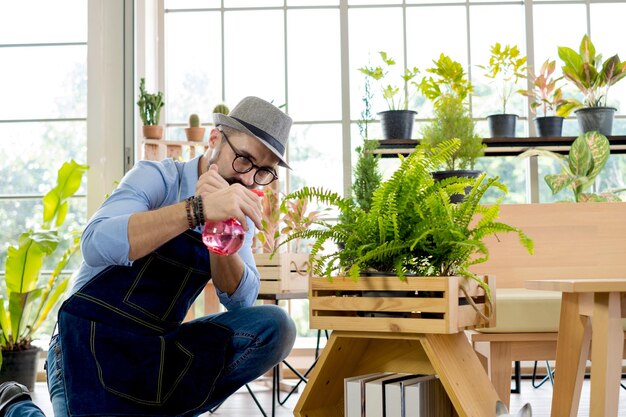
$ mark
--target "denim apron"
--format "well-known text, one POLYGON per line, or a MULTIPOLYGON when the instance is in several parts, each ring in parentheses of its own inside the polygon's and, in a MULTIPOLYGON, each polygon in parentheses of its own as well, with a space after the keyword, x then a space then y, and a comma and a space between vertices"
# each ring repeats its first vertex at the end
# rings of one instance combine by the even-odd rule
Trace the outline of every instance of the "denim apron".
POLYGON ((215 381, 223 370, 228 347, 231 343, 232 333, 230 329, 204 320, 182 323, 191 305, 210 278, 210 264, 208 252, 201 240, 200 232, 189 230, 166 243, 151 254, 134 262, 131 266, 111 266, 102 271, 64 302, 59 313, 59 328, 68 411, 71 416, 165 416, 196 415, 199 408, 206 410, 215 381))

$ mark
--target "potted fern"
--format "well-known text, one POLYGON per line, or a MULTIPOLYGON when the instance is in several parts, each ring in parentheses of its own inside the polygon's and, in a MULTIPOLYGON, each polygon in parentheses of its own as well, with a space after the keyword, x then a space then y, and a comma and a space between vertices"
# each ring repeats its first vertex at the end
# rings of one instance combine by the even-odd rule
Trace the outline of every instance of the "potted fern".
POLYGON ((62 228, 68 212, 69 200, 76 192, 88 167, 72 161, 63 164, 58 172, 57 185, 45 195, 42 201, 43 207, 43 223, 37 230, 30 229, 20 234, 15 246, 9 246, 6 262, 5 284, 0 291, 0 335, 1 357, 0 382, 12 380, 20 382, 32 391, 37 373, 37 360, 39 349, 31 344, 33 339, 53 308, 62 297, 68 285, 69 274, 64 270, 72 255, 79 250, 80 231, 63 231, 62 228), (56 265, 47 279, 42 273, 44 262, 56 256, 56 265), (67 249, 60 253, 56 250, 63 244, 67 244, 67 249))
MULTIPOLYGON (((532 253, 532 242, 520 229, 497 221, 500 201, 490 206, 481 205, 480 200, 488 189, 495 188, 506 194, 506 187, 495 178, 487 178, 484 173, 476 179, 453 177, 437 182, 430 173, 461 146, 457 138, 439 144, 428 155, 420 148, 402 160, 400 167, 374 193, 370 211, 366 212, 355 204, 353 200, 323 189, 305 187, 286 196, 284 201, 303 198, 315 200, 337 209, 349 222, 316 221, 314 227, 291 234, 283 244, 293 239, 314 239, 311 251, 311 271, 314 277, 325 277, 330 280, 344 275, 355 281, 370 280, 361 275, 372 271, 378 275, 389 273, 405 282, 413 276, 424 277, 463 277, 474 282, 485 291, 488 299, 490 291, 486 282, 469 271, 469 266, 489 259, 484 237, 498 233, 514 232, 518 234, 520 242, 532 253), (473 189, 460 204, 451 203, 450 196, 463 192, 469 185, 473 189), (331 246, 343 241, 343 249, 332 250, 331 246)), ((327 284, 323 289, 329 291, 334 288, 327 284)))
POLYGON ((596 54, 596 49, 589 36, 584 35, 579 48, 579 53, 568 47, 558 46, 558 55, 565 65, 562 68, 565 78, 576 86, 584 96, 583 102, 573 98, 568 98, 559 108, 559 112, 566 112, 575 111, 576 116, 582 133, 595 130, 607 136, 611 136, 615 108, 608 106, 608 93, 611 86, 615 84, 626 76, 626 62, 621 62, 617 54, 606 59, 603 63, 601 54, 596 54))
POLYGON ((386 84, 385 79, 392 68, 396 65, 396 61, 385 52, 380 50, 379 54, 382 61, 381 65, 375 67, 363 66, 358 70, 376 82, 380 84, 382 96, 385 100, 388 106, 388 110, 379 112, 378 114, 380 118, 383 135, 383 139, 411 139, 416 111, 409 110, 409 98, 411 95, 407 89, 414 78, 420 72, 416 66, 412 69, 406 67, 401 75, 401 84, 398 85, 386 84))

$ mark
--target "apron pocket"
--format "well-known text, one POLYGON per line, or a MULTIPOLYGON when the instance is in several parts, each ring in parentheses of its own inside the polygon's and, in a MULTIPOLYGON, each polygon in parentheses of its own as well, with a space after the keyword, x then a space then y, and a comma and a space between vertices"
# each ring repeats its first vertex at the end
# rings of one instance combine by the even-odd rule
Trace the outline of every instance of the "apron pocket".
POLYGON ((162 405, 172 394, 189 369, 193 360, 193 355, 173 338, 173 334, 165 335, 140 335, 115 328, 99 323, 91 322, 90 348, 96 365, 100 382, 107 391, 135 402, 148 405, 162 405))

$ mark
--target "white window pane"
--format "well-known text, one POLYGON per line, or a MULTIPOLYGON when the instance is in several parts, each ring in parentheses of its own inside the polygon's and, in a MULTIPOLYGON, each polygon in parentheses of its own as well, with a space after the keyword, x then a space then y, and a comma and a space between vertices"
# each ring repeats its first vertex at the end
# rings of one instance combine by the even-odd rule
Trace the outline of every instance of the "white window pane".
MULTIPOLYGON (((489 60, 491 46, 497 42, 503 45, 516 45, 520 50, 522 55, 526 55, 524 29, 524 9, 522 5, 483 5, 479 6, 472 6, 470 10, 470 26, 472 83, 475 88, 475 94, 473 100, 473 117, 485 117, 491 114, 502 113, 502 105, 499 90, 500 86, 493 83, 491 79, 487 78, 483 69, 476 67, 480 65, 487 65, 489 60), (506 15, 506 19, 500 18, 506 15)), ((513 94, 507 105, 506 112, 525 116, 525 98, 519 94, 513 94)), ((518 84, 518 88, 523 88, 522 81, 518 84)))
MULTIPOLYGON (((467 43, 459 41, 467 38, 466 10, 465 6, 449 6, 447 7, 415 7, 407 10, 407 58, 410 67, 416 66, 420 69, 420 73, 416 79, 418 82, 424 77, 429 75, 426 69, 434 67, 434 63, 439 57, 442 52, 463 65, 467 73, 467 43), (423 42, 426 38, 429 42, 423 42)), ((432 117, 432 104, 418 93, 414 100, 415 105, 412 109, 418 109, 418 118, 432 117)))
POLYGON ((586 28, 586 10, 585 5, 553 5, 535 5, 533 9, 533 14, 535 61, 535 65, 538 69, 544 61, 549 58, 556 61, 559 66, 563 65, 558 56, 558 46, 567 46, 577 50, 586 28), (566 20, 562 19, 555 19, 555 15, 561 15, 569 17, 566 20))
POLYGON ((224 7, 229 8, 257 7, 269 7, 284 6, 284 0, 224 0, 224 7))
MULTIPOLYGON (((357 69, 364 66, 378 66, 380 62, 379 51, 384 51, 397 61, 398 73, 388 75, 388 81, 397 84, 404 65, 403 58, 402 9, 395 8, 357 8, 349 10, 349 37, 351 41, 349 51, 351 103, 351 118, 354 120, 358 119, 363 107, 362 102, 363 101, 365 76, 357 69), (385 24, 379 24, 375 22, 385 22, 385 24)), ((372 111, 375 116, 377 112, 388 110, 387 104, 382 97, 380 85, 372 85, 372 91, 374 95, 372 102, 372 111)))
POLYGON ((84 0, 21 0, 19 1, 0 1, 0 44, 48 43, 65 42, 87 42, 87 8, 88 2, 84 0))
POLYGON ((283 11, 270 10, 266 11, 238 11, 225 13, 225 69, 226 97, 227 102, 231 107, 244 97, 251 95, 260 97, 279 106, 285 104, 285 72, 283 11))
POLYGON ((222 91, 221 24, 221 16, 219 12, 189 12, 187 13, 167 13, 166 18, 166 57, 167 79, 164 97, 166 103, 168 123, 187 123, 190 113, 197 113, 203 123, 210 122, 213 107, 221 101, 222 91))
POLYGON ((188 9, 198 9, 217 8, 221 8, 221 0, 165 0, 165 10, 188 9))
POLYGON ((0 101, 0 119, 8 120, 15 119, 52 118, 63 117, 86 117, 86 70, 87 46, 47 46, 45 47, 26 47, 0 48, 0 63, 15 63, 15 65, 0 65, 0 90, 2 97, 0 101))
POLYGON ((79 163, 86 163, 86 122, 77 122, 16 123, 0 123, 0 158, 3 162, 0 166, 0 176, 2 183, 0 194, 44 194, 55 184, 57 171, 64 162, 74 159, 79 163))
POLYGON ((296 120, 341 120, 341 57, 340 53, 339 10, 294 10, 288 12, 288 38, 289 113, 296 120), (323 26, 323 31, 317 30, 323 26), (315 36, 310 35, 315 32, 315 36))
POLYGON ((343 166, 341 124, 317 124, 315 125, 294 125, 291 130, 291 136, 289 142, 289 164, 293 169, 291 176, 290 191, 297 190, 304 186, 321 187, 343 194, 343 166))
MULTIPOLYGON (((623 22, 626 15, 626 3, 621 4, 592 4, 590 12, 591 22, 591 38, 596 48, 596 53, 602 54, 603 61, 617 53, 622 61, 626 61, 626 27, 623 22)), ((607 104, 618 109, 616 114, 626 114, 626 81, 623 79, 616 84, 610 87, 607 98, 608 100, 607 104)), ((618 130, 614 129, 612 134, 625 134, 624 130, 618 130)))

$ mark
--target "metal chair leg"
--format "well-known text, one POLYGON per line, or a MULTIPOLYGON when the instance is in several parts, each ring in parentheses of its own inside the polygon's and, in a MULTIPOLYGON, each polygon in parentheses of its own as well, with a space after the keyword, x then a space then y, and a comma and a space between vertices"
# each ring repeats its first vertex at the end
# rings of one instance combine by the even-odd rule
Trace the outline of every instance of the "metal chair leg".
POLYGON ((554 379, 553 379, 555 371, 551 369, 551 368, 548 361, 544 361, 546 362, 547 375, 537 384, 535 384, 536 375, 537 367, 537 361, 534 362, 534 363, 532 379, 532 385, 534 388, 538 388, 542 386, 547 380, 550 380, 551 384, 554 385, 554 379))

